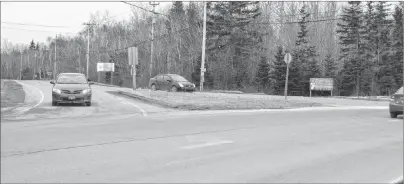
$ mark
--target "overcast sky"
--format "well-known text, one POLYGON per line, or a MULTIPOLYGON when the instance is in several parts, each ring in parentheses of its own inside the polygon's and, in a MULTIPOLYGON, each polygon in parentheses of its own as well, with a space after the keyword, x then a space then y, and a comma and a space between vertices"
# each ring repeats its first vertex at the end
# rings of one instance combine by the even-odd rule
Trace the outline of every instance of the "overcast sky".
MULTIPOLYGON (((46 38, 49 36, 54 37, 58 33, 65 35, 73 35, 84 28, 83 23, 89 21, 91 13, 94 13, 98 11, 103 12, 107 9, 110 14, 118 19, 123 19, 127 20, 131 14, 131 7, 128 5, 121 2, 1 2, 1 39, 7 38, 10 43, 28 44, 33 39, 37 42, 46 42, 46 38), (63 27, 51 27, 26 25, 10 24, 12 23, 57 26, 65 26, 63 27)), ((172 2, 163 2, 160 8, 165 7, 172 2)), ((141 5, 141 2, 131 2, 134 4, 141 5)), ((140 12, 144 10, 136 10, 140 12)))

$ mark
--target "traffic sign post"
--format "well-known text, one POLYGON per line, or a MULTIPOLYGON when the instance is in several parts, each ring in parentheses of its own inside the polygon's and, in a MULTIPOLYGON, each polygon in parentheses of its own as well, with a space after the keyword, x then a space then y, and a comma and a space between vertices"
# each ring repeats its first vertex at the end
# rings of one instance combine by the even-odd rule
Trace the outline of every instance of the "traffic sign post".
POLYGON ((287 94, 288 82, 289 68, 289 64, 292 60, 292 57, 290 53, 286 53, 285 57, 284 55, 284 60, 287 66, 286 76, 285 85, 285 90, 284 92, 285 100, 287 100, 287 94))

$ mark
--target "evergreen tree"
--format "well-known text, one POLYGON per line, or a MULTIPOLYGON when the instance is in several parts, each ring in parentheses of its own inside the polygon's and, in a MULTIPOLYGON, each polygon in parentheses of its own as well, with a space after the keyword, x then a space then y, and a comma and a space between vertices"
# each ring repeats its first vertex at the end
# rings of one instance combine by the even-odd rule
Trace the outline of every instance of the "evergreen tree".
POLYGON ((307 29, 308 24, 307 19, 310 15, 310 14, 306 12, 306 6, 303 6, 300 11, 301 19, 299 22, 300 31, 299 29, 297 40, 296 43, 296 48, 294 52, 294 60, 291 65, 290 76, 292 83, 289 83, 288 86, 291 89, 295 89, 299 88, 304 96, 309 94, 310 78, 320 77, 320 69, 317 62, 316 58, 317 56, 316 51, 316 47, 311 45, 308 41, 308 27, 307 29))
POLYGON ((34 41, 33 39, 30 43, 29 49, 31 50, 35 50, 36 46, 34 42, 34 41))
POLYGON ((325 61, 325 68, 324 77, 329 78, 335 78, 336 76, 337 67, 335 62, 334 59, 333 59, 331 54, 329 54, 331 53, 327 54, 324 63, 325 61))
POLYGON ((275 56, 274 65, 274 70, 273 75, 274 83, 273 87, 276 94, 282 94, 283 90, 285 86, 286 74, 286 64, 284 61, 284 57, 283 50, 281 46, 278 46, 277 51, 275 56))
POLYGON ((362 28, 360 32, 362 38, 361 39, 360 51, 362 60, 361 64, 361 68, 360 85, 361 93, 365 95, 370 95, 374 93, 375 89, 372 88, 375 86, 375 77, 374 73, 378 70, 375 64, 376 52, 376 41, 374 35, 376 34, 375 13, 374 2, 370 1, 366 3, 366 10, 363 16, 363 24, 362 28))
POLYGON ((362 2, 352 1, 348 1, 348 7, 343 7, 343 12, 340 19, 343 22, 337 24, 341 48, 340 52, 340 56, 339 60, 343 62, 343 67, 341 73, 339 74, 344 75, 340 77, 340 91, 345 95, 350 95, 357 92, 359 96, 361 67, 362 63, 360 47, 361 41, 362 17, 362 12, 360 4, 362 2))
POLYGON ((392 44, 392 59, 394 71, 392 72, 394 73, 395 87, 396 89, 400 88, 403 84, 403 46, 404 48, 403 39, 403 26, 402 22, 404 21, 403 18, 403 12, 404 4, 402 1, 400 4, 395 7, 395 11, 393 15, 394 19, 394 25, 391 38, 394 38, 392 44))
POLYGON ((234 83, 232 85, 236 88, 245 88, 250 82, 249 76, 247 70, 248 62, 250 61, 250 57, 253 50, 262 50, 262 36, 257 29, 251 29, 250 23, 256 19, 260 14, 260 9, 257 2, 251 2, 231 1, 227 2, 221 1, 223 2, 213 2, 209 4, 208 9, 209 9, 207 25, 208 29, 207 32, 208 42, 207 47, 210 53, 226 52, 231 53, 231 57, 228 60, 233 70, 232 75, 234 79, 234 83))
POLYGON ((375 24, 376 22, 376 35, 375 33, 376 43, 377 65, 379 69, 376 73, 378 82, 379 91, 381 95, 388 95, 394 90, 395 84, 393 69, 394 64, 391 59, 390 49, 391 47, 390 30, 392 30, 392 21, 388 19, 388 15, 389 5, 387 2, 381 1, 376 4, 375 24))
POLYGON ((255 82, 258 88, 258 91, 262 91, 267 92, 270 85, 270 68, 269 63, 266 57, 261 57, 261 60, 258 66, 258 69, 255 76, 255 82))

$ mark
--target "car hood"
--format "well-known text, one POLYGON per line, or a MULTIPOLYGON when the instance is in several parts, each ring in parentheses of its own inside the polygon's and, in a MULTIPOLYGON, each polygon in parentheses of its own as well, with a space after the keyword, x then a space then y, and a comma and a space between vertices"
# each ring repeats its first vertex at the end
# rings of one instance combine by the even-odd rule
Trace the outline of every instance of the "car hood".
POLYGON ((54 88, 62 90, 82 90, 90 88, 89 84, 55 84, 54 88))

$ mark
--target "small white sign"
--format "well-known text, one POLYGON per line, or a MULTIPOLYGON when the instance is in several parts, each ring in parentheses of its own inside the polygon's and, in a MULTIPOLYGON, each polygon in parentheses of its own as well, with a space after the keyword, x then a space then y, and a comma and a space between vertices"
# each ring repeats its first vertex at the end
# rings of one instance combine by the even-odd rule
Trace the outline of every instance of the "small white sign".
POLYGON ((114 72, 114 63, 97 63, 97 72, 112 72, 110 71, 114 72))

